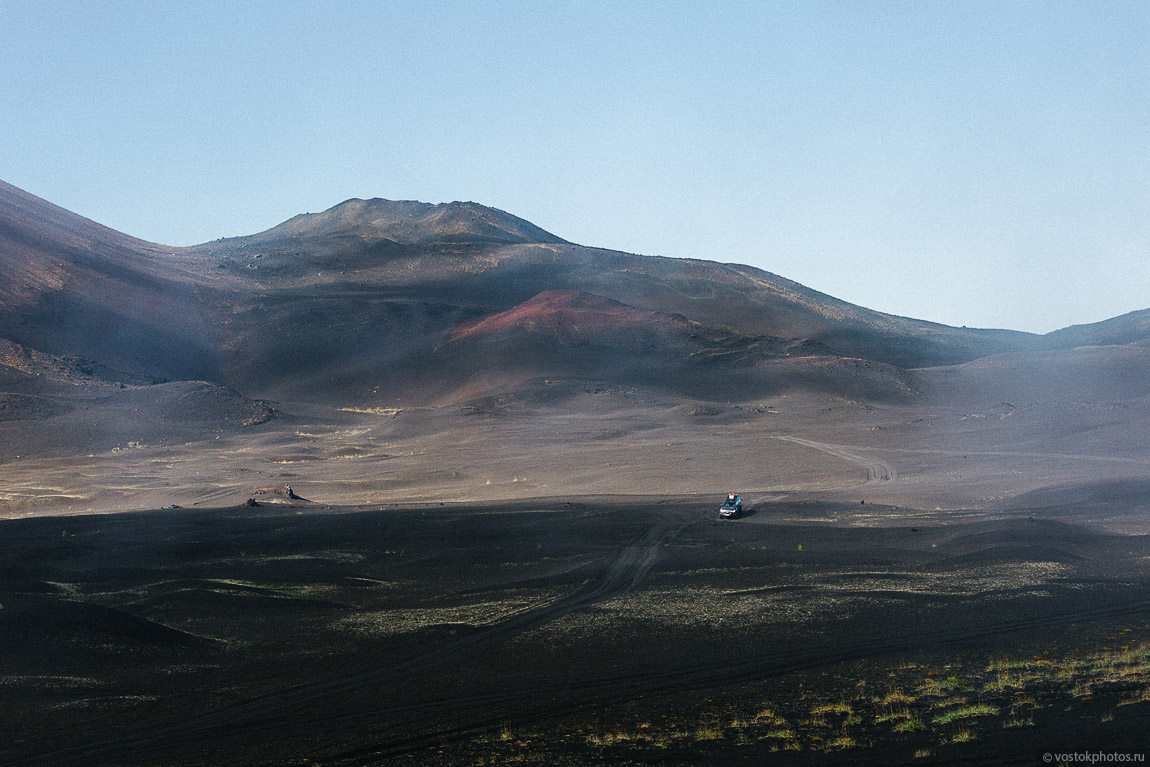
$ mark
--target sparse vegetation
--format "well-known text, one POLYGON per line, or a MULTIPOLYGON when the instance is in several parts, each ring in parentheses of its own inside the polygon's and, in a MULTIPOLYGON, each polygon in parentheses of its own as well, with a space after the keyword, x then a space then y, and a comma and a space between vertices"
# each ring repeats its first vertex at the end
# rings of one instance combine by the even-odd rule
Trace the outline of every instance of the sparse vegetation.
POLYGON ((776 713, 774 709, 768 708, 762 708, 754 715, 753 720, 757 723, 765 723, 774 725, 785 724, 785 719, 776 713))
POLYGON ((851 737, 845 735, 827 740, 823 748, 827 751, 832 751, 843 750, 859 746, 857 741, 851 737))
POLYGON ((1119 704, 1121 706, 1150 702, 1150 687, 1141 690, 1132 695, 1123 697, 1123 698, 1119 704))
POLYGON ((838 702, 836 703, 822 704, 814 707, 811 711, 812 716, 820 716, 828 714, 834 714, 846 716, 852 714, 852 709, 850 705, 844 702, 838 702))
POLYGON ((912 715, 907 707, 902 709, 879 711, 875 714, 875 722, 880 724, 890 722, 900 722, 910 719, 912 715))
POLYGON ((881 705, 891 705, 899 703, 909 704, 913 703, 918 699, 917 696, 913 696, 906 693, 901 690, 894 690, 889 692, 880 698, 876 698, 872 701, 881 705))
POLYGON ((894 726, 893 731, 896 733, 908 733, 926 730, 926 726, 920 718, 908 714, 908 718, 904 721, 900 722, 894 726))
POLYGON ((962 680, 955 676, 950 676, 945 678, 928 675, 921 689, 924 695, 941 696, 947 695, 957 691, 970 689, 970 685, 967 681, 962 680))
POLYGON ((699 726, 694 733, 694 738, 701 741, 712 740, 718 740, 724 738, 723 731, 715 725, 705 724, 699 726))
MULTIPOLYGON (((805 691, 793 698, 778 698, 747 709, 710 713, 694 723, 673 718, 663 723, 643 721, 635 725, 618 725, 599 731, 589 727, 583 741, 590 747, 637 754, 647 749, 709 743, 713 747, 760 747, 772 752, 795 751, 831 752, 870 747, 895 739, 915 746, 914 759, 930 759, 939 745, 951 749, 976 742, 989 728, 1011 729, 1035 727, 1035 712, 1050 704, 1037 702, 1054 694, 1070 699, 1107 681, 1125 684, 1137 680, 1149 683, 1113 699, 1116 709, 1150 702, 1150 676, 1146 668, 1148 652, 1128 644, 1120 649, 1062 658, 998 659, 978 669, 965 671, 960 667, 924 670, 915 664, 903 664, 890 671, 891 685, 850 683, 851 695, 823 696, 805 691)), ((1102 723, 1115 720, 1114 709, 1101 716, 1102 723)))
POLYGON ((943 743, 967 743, 976 739, 974 732, 969 728, 965 727, 958 730, 948 737, 944 739, 943 743))
POLYGON ((985 716, 990 716, 997 715, 1000 711, 997 707, 987 704, 977 704, 964 706, 946 711, 933 719, 934 724, 947 724, 954 721, 965 720, 985 716))

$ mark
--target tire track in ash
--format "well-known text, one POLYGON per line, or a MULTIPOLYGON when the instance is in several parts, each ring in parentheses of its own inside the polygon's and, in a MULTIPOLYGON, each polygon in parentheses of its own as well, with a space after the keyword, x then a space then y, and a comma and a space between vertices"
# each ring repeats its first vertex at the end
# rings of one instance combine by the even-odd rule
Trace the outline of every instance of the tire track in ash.
POLYGON ((477 707, 531 701, 524 714, 508 716, 506 710, 494 716, 481 717, 386 742, 358 746, 322 760, 336 764, 362 764, 364 759, 376 760, 401 756, 482 734, 498 727, 520 728, 657 694, 697 691, 718 686, 753 682, 797 672, 909 650, 941 647, 1031 630, 1150 612, 1150 600, 1141 599, 1087 610, 1053 614, 996 623, 852 641, 837 641, 832 645, 776 653, 770 656, 712 662, 670 671, 654 671, 589 680, 581 683, 552 684, 473 696, 445 699, 408 707, 369 712, 339 718, 346 724, 378 722, 381 715, 395 718, 477 707))
POLYGON ((193 497, 191 506, 198 506, 230 496, 234 496, 243 493, 239 486, 234 487, 222 487, 211 490, 205 491, 193 497))
MULTIPOLYGON (((177 741, 184 750, 194 742, 209 743, 223 737, 239 734, 250 737, 261 731, 280 731, 284 723, 284 715, 337 696, 459 662, 567 615, 625 593, 640 584, 657 559, 661 548, 678 536, 688 523, 664 521, 652 527, 642 539, 624 548, 597 580, 575 593, 511 615, 504 620, 391 665, 335 679, 309 684, 270 694, 133 736, 27 756, 8 764, 117 764, 116 758, 129 753, 134 763, 169 756, 162 747, 177 741)), ((323 716, 309 716, 308 722, 324 721, 323 716)))
POLYGON ((866 479, 862 484, 867 485, 893 481, 897 476, 897 472, 893 466, 877 458, 861 455, 848 446, 823 443, 791 436, 778 436, 773 439, 795 443, 835 456, 863 467, 866 472, 866 479))

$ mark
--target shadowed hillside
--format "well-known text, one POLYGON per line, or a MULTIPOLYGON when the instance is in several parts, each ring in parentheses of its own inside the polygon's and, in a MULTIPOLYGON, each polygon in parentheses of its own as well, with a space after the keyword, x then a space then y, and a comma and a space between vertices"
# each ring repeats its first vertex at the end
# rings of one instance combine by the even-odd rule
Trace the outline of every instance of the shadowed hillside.
POLYGON ((181 268, 169 249, 123 235, 0 182, 0 337, 30 349, 55 355, 84 357, 132 375, 176 379, 217 377, 220 344, 195 283, 181 268))

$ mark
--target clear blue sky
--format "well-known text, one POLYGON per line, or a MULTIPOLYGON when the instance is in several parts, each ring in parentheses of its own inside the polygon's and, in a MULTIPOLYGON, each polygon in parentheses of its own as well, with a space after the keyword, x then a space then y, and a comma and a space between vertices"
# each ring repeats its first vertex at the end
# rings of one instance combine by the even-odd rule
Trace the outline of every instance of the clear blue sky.
POLYGON ((574 242, 634 252, 748 263, 869 308, 950 324, 1046 331, 1150 306, 1150 4, 1099 2, 637 2, 68 2, 0 0, 0 179, 134 236, 178 246, 259 231, 301 212, 322 210, 350 197, 475 201, 507 210, 574 242))

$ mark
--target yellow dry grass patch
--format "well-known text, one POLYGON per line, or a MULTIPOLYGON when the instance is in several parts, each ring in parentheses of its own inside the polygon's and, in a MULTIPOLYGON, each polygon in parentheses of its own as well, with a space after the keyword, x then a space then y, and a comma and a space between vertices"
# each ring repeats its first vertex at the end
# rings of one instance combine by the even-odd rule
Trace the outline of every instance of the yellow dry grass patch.
POLYGON ((403 408, 387 407, 368 407, 364 408, 348 407, 338 409, 343 412, 347 412, 376 415, 385 416, 394 416, 403 411, 403 408))

